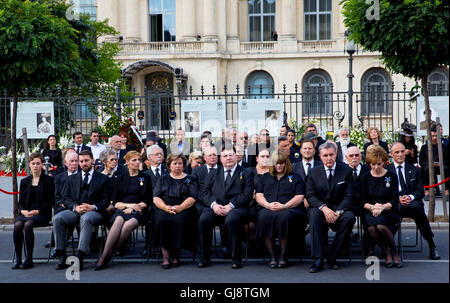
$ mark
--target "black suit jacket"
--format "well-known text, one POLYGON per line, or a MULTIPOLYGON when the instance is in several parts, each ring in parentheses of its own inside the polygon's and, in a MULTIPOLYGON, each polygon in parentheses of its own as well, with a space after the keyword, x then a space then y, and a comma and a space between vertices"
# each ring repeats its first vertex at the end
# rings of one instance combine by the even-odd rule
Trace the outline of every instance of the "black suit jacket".
MULTIPOLYGON (((370 173, 370 167, 366 164, 361 164, 361 169, 359 174, 355 181, 353 183, 353 192, 355 209, 361 210, 360 205, 362 205, 361 196, 361 180, 363 176, 369 173, 370 173)), ((353 169, 351 167, 349 168, 353 170, 353 169)), ((352 172, 352 177, 353 175, 353 171, 352 172)))
MULTIPOLYGON (((139 192, 140 197, 139 201, 134 202, 137 203, 144 202, 148 208, 151 206, 153 199, 152 181, 150 176, 143 172, 139 172, 138 176, 138 180, 142 180, 142 183, 139 183, 141 191, 139 192)), ((117 177, 115 182, 115 186, 112 193, 111 200, 113 201, 113 205, 118 202, 122 202, 127 193, 128 185, 129 187, 130 176, 128 172, 121 174, 117 177)))
POLYGON ((250 170, 245 169, 238 165, 237 165, 231 180, 229 188, 225 189, 224 171, 224 167, 219 167, 215 173, 207 176, 203 186, 200 190, 200 200, 206 207, 210 207, 214 201, 222 205, 226 205, 231 202, 236 208, 248 207, 249 202, 253 196, 253 178, 250 170))
MULTIPOLYGON (((307 175, 305 173, 303 165, 303 161, 300 160, 294 164, 293 165, 293 171, 294 173, 299 175, 305 184, 306 184, 307 179, 307 175)), ((320 161, 313 160, 313 166, 315 167, 319 166, 323 166, 323 163, 320 161)))
MULTIPOLYGON (((337 142, 338 149, 337 153, 337 157, 336 160, 339 161, 343 162, 344 160, 345 155, 342 154, 342 149, 341 142, 337 142)), ((357 146, 354 143, 350 142, 349 143, 347 146, 347 148, 354 146, 357 146)))
MULTIPOLYGON (((84 144, 81 145, 81 150, 79 151, 87 150, 91 151, 91 148, 88 146, 84 144)), ((76 152, 77 150, 77 148, 75 144, 73 147, 75 150, 76 152)))
POLYGON ((32 184, 33 175, 31 175, 21 180, 20 185, 20 192, 18 204, 19 208, 19 213, 23 210, 38 210, 40 215, 45 215, 51 218, 51 210, 55 202, 54 191, 54 177, 49 176, 42 172, 40 176, 37 191, 38 189, 37 195, 36 208, 32 207, 32 203, 35 201, 30 201, 30 195, 32 184))
POLYGON ((307 179, 306 194, 308 202, 311 206, 317 208, 324 204, 326 204, 328 208, 335 210, 350 210, 354 209, 352 170, 346 165, 337 161, 334 173, 331 189, 328 188, 327 174, 323 166, 317 166, 312 169, 310 175, 307 179))
MULTIPOLYGON (((386 152, 389 156, 389 150, 388 143, 384 141, 380 140, 379 139, 379 144, 386 152)), ((372 145, 373 145, 373 142, 371 141, 364 144, 363 152, 364 154, 364 159, 365 157, 367 148, 372 145)))
MULTIPOLYGON (((156 183, 159 178, 153 172, 152 168, 150 167, 149 169, 144 172, 143 173, 149 176, 150 176, 151 180, 152 188, 153 189, 156 184, 156 183)), ((170 173, 169 172, 167 168, 163 163, 161 166, 160 176, 170 173)))
MULTIPOLYGON (((415 199, 421 201, 425 195, 423 185, 421 172, 419 168, 409 163, 404 162, 402 165, 404 165, 406 184, 407 188, 405 191, 407 195, 413 195, 415 199)), ((392 173, 397 175, 398 178, 397 172, 395 168, 395 163, 390 163, 386 168, 392 173)))
MULTIPOLYGON (((99 172, 94 170, 90 185, 88 196, 91 203, 89 204, 95 205, 98 209, 99 212, 106 209, 109 204, 109 196, 110 192, 109 181, 107 176, 99 172)), ((72 210, 74 206, 80 205, 83 203, 88 203, 88 201, 80 201, 81 188, 82 182, 82 173, 80 172, 76 174, 69 176, 65 187, 64 194, 64 208, 72 210)))
POLYGON ((63 210, 65 210, 65 207, 63 207, 64 203, 64 192, 67 181, 69 177, 67 171, 63 171, 65 172, 58 174, 55 178, 55 205, 54 203, 55 210, 55 214, 63 210))

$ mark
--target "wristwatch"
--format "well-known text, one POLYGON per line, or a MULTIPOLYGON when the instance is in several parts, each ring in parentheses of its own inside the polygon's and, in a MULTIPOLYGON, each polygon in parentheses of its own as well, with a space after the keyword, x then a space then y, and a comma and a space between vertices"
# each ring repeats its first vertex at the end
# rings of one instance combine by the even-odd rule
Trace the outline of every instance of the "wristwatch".
POLYGON ((336 212, 339 216, 343 214, 342 213, 345 211, 343 210, 337 210, 336 212))

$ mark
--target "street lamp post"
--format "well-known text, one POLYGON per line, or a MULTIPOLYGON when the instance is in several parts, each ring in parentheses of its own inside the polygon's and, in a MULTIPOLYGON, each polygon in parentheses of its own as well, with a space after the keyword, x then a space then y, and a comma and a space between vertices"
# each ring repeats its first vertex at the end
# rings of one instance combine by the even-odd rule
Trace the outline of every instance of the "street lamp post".
POLYGON ((353 81, 354 75, 352 70, 353 60, 353 55, 356 51, 356 47, 354 42, 353 41, 349 39, 350 34, 347 30, 345 34, 346 38, 346 46, 345 50, 349 55, 349 72, 347 76, 348 78, 348 97, 349 121, 348 125, 351 129, 353 122, 353 81))

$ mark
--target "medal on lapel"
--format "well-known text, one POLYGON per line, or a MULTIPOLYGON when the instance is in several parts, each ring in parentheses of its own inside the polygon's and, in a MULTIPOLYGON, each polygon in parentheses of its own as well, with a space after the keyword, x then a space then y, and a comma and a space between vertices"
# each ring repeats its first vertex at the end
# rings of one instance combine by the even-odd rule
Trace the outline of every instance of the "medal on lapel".
POLYGON ((386 187, 390 187, 390 183, 391 179, 390 177, 385 177, 386 187))
POLYGON ((143 183, 144 179, 142 176, 140 179, 139 177, 140 186, 141 186, 145 185, 143 183))
POLYGON ((293 175, 288 175, 288 179, 290 183, 294 182, 292 181, 293 175))
POLYGON ((243 178, 242 174, 243 174, 242 170, 240 173, 240 180, 244 179, 243 178))

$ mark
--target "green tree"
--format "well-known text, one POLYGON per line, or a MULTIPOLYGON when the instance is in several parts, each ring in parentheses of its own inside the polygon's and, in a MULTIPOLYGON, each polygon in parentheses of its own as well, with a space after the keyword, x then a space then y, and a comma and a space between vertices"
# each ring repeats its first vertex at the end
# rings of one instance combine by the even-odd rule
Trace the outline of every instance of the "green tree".
MULTIPOLYGON (((348 28, 351 34, 349 38, 367 50, 381 53, 381 59, 388 70, 420 81, 423 95, 425 100, 430 184, 434 184, 434 171, 430 127, 431 117, 427 86, 428 78, 431 71, 440 66, 449 66, 449 39, 447 29, 449 25, 449 0, 381 0, 377 1, 355 0, 345 0, 341 2, 343 6, 344 23, 348 28)), ((428 217, 434 221, 434 190, 430 190, 430 205, 428 217)))

